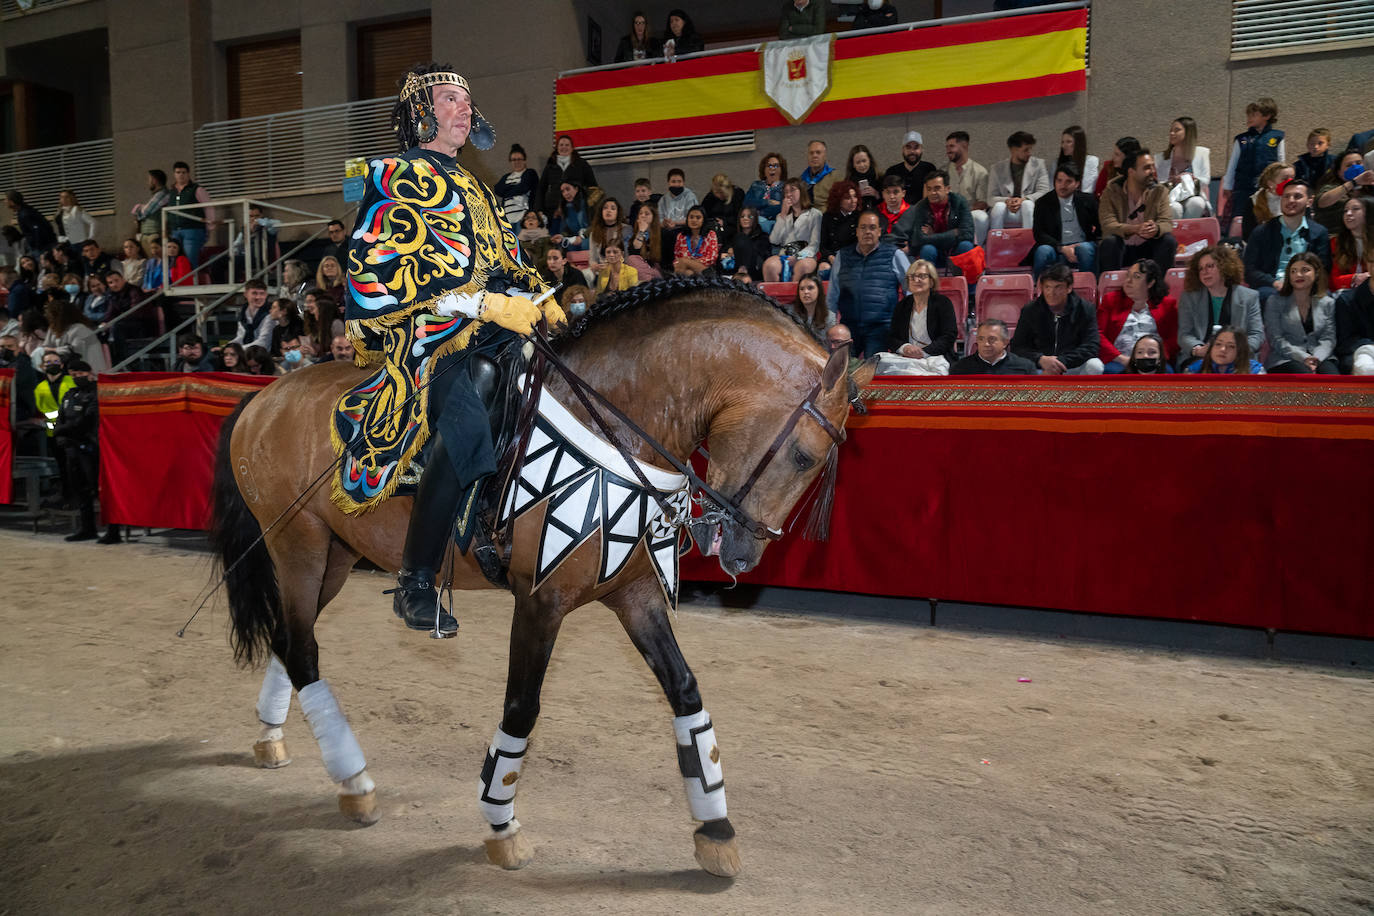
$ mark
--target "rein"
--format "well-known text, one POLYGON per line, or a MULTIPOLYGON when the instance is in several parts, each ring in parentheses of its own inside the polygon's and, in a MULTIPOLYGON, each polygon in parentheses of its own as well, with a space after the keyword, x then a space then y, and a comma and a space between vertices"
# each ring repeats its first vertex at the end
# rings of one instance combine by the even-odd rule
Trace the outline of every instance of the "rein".
POLYGON ((658 490, 650 484, 635 458, 610 428, 605 416, 593 403, 593 399, 688 480, 692 501, 703 508, 703 514, 692 521, 696 524, 715 525, 729 519, 752 534, 756 539, 777 540, 783 536, 783 530, 768 526, 749 515, 741 504, 796 427, 803 415, 810 415, 838 446, 843 440, 843 433, 827 420, 813 402, 822 390, 820 380, 792 413, 784 426, 737 493, 732 498, 721 494, 698 475, 688 462, 681 461, 639 425, 565 364, 544 336, 534 337, 536 349, 548 363, 558 370, 609 443, 618 451, 639 479, 640 484, 653 495, 667 519, 676 527, 688 523, 686 515, 673 511, 658 490))

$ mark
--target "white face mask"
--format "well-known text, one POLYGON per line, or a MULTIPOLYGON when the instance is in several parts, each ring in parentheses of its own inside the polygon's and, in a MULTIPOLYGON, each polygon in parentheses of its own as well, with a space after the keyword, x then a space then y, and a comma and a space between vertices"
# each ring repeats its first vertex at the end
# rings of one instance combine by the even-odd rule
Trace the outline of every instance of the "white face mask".
POLYGON ((867 5, 870 10, 877 11, 883 6, 883 0, 867 0, 867 5))

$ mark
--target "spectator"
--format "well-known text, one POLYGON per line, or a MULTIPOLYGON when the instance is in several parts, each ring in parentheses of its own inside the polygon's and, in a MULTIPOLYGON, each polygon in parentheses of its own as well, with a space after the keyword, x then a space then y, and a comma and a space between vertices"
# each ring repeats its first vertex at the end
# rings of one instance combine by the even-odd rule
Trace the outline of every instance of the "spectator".
POLYGON ((636 269, 626 264, 622 244, 618 241, 608 242, 605 248, 605 263, 598 273, 596 289, 599 295, 607 292, 614 293, 629 289, 640 282, 636 269))
POLYGON ((629 209, 628 222, 632 224, 636 221, 639 210, 646 206, 650 207, 657 216, 659 202, 661 201, 662 195, 653 192, 651 182, 648 178, 636 178, 634 185, 634 200, 629 209))
POLYGON ((1336 158, 1330 150, 1331 132, 1325 128, 1315 128, 1309 134, 1306 142, 1307 152, 1294 160, 1295 177, 1302 178, 1314 187, 1333 166, 1336 158))
POLYGON ((94 330, 94 325, 73 302, 60 297, 49 302, 43 307, 48 329, 43 342, 44 353, 56 352, 67 361, 74 359, 84 360, 94 366, 98 372, 107 371, 108 366, 101 343, 94 330))
POLYGON ((1330 171, 1321 179, 1316 201, 1315 219, 1331 232, 1338 230, 1342 221, 1345 203, 1353 199, 1374 197, 1374 172, 1365 168, 1361 154, 1357 151, 1347 151, 1340 156, 1330 171))
POLYGON ((131 238, 125 240, 121 245, 120 272, 125 281, 134 287, 141 285, 146 268, 142 248, 136 239, 131 238))
POLYGON ((856 240, 855 232, 860 205, 860 190, 854 182, 845 179, 832 185, 826 209, 822 216, 818 256, 818 263, 827 268, 832 262, 836 251, 854 244, 856 240))
POLYGON ((807 147, 808 166, 799 177, 803 185, 803 189, 814 207, 821 207, 828 198, 830 188, 839 177, 835 170, 827 161, 827 146, 822 140, 811 140, 807 147))
POLYGON ((1147 333, 1136 340, 1129 359, 1123 371, 1127 374, 1146 374, 1151 375, 1174 374, 1173 365, 1165 358, 1165 342, 1159 334, 1147 333))
POLYGON ((793 177, 785 183, 784 200, 770 237, 775 253, 764 263, 764 279, 769 283, 796 276, 801 276, 815 271, 820 239, 821 211, 813 207, 802 180, 793 177), (784 258, 790 262, 790 270, 786 269, 784 258))
POLYGON ((1167 187, 1156 182, 1156 169, 1151 151, 1143 148, 1126 157, 1123 163, 1126 172, 1109 182, 1098 205, 1102 240, 1098 247, 1098 268, 1102 271, 1120 269, 1146 257, 1160 264, 1172 264, 1178 246, 1171 232, 1172 220, 1167 187))
POLYGON ((149 253, 149 258, 145 261, 143 279, 140 285, 144 292, 153 292, 162 288, 163 284, 163 278, 162 247, 160 238, 152 235, 145 240, 146 249, 149 253))
POLYGON ((1280 162, 1269 165, 1261 174, 1259 181, 1260 187, 1251 198, 1251 205, 1242 213, 1241 238, 1248 238, 1257 226, 1269 221, 1280 213, 1281 205, 1279 187, 1295 177, 1292 165, 1280 162))
POLYGON ((585 196, 583 188, 569 181, 564 181, 560 187, 560 200, 558 208, 550 220, 550 240, 552 245, 556 245, 566 250, 586 250, 589 221, 585 196))
POLYGON ((346 291, 344 283, 344 272, 340 262, 333 257, 326 255, 321 260, 317 268, 315 279, 315 287, 324 291, 338 304, 342 304, 346 291))
POLYGON ((876 209, 881 202, 880 181, 871 153, 865 145, 859 144, 852 147, 848 155, 845 179, 857 187, 864 209, 876 209))
POLYGON ((1281 187, 1281 215, 1256 228, 1249 238, 1244 255, 1246 283, 1259 293, 1261 306, 1282 286, 1286 267, 1293 255, 1311 250, 1319 257, 1328 273, 1331 266, 1331 252, 1330 239, 1326 229, 1314 221, 1309 223, 1305 213, 1311 201, 1311 187, 1305 182, 1294 178, 1281 187))
POLYGON ((1097 306, 1097 320, 1099 331, 1098 356, 1107 375, 1126 371, 1135 344, 1142 335, 1153 334, 1170 343, 1162 356, 1172 362, 1177 354, 1178 326, 1178 302, 1169 292, 1162 267, 1152 260, 1146 259, 1135 263, 1127 270, 1122 289, 1107 292, 1097 306))
POLYGON ((618 44, 614 60, 617 63, 658 58, 663 54, 662 42, 650 35, 646 15, 640 11, 635 11, 632 15, 631 29, 627 35, 622 36, 618 44))
POLYGON ((855 11, 853 24, 850 29, 857 30, 883 27, 897 24, 899 20, 897 11, 893 4, 884 0, 864 0, 864 4, 855 11))
POLYGON ((589 268, 595 272, 605 264, 604 248, 609 244, 614 243, 621 244, 623 253, 626 231, 624 222, 625 216, 617 199, 613 197, 604 197, 600 204, 588 230, 589 252, 589 268))
POLYGON ((254 278, 245 282, 243 289, 245 303, 238 316, 237 332, 232 342, 244 347, 253 346, 270 347, 276 325, 267 306, 268 292, 266 283, 260 279, 254 278))
POLYGON ((923 197, 925 181, 937 168, 933 163, 923 161, 923 137, 918 131, 912 130, 904 134, 901 160, 887 169, 883 177, 895 175, 902 179, 906 202, 914 206, 923 197))
POLYGON ((686 213, 686 229, 679 233, 675 241, 673 267, 674 273, 681 275, 698 275, 711 270, 715 265, 719 257, 719 241, 714 231, 706 228, 704 210, 699 206, 694 206, 686 213))
POLYGON ((1095 187, 1100 165, 1100 158, 1088 154, 1085 130, 1080 125, 1073 125, 1064 129, 1061 135, 1061 151, 1056 165, 1073 162, 1080 178, 1080 186, 1095 187))
POLYGON ((345 326, 340 308, 326 292, 317 288, 307 292, 303 315, 303 333, 299 335, 303 354, 312 360, 318 361, 322 355, 329 351, 330 343, 334 336, 345 333, 345 326))
POLYGON ((1170 123, 1169 142, 1157 166, 1160 181, 1169 188, 1170 206, 1173 219, 1204 217, 1211 213, 1210 192, 1211 169, 1209 148, 1197 144, 1197 126, 1194 118, 1183 116, 1170 123))
POLYGON ((1258 352, 1263 342, 1263 328, 1259 296, 1256 291, 1244 286, 1244 266, 1230 246, 1218 245, 1206 248, 1194 255, 1189 261, 1185 278, 1184 293, 1179 303, 1179 349, 1181 359, 1186 362, 1205 356, 1207 342, 1220 327, 1236 327, 1246 337, 1250 352, 1258 352))
POLYGON ((1347 144, 1344 150, 1352 150, 1361 152, 1362 154, 1374 149, 1374 129, 1354 133, 1347 144))
POLYGON ((246 362, 246 352, 244 347, 236 341, 231 341, 223 346, 218 355, 216 371, 243 374, 248 374, 249 372, 246 362))
POLYGON ((704 51, 704 41, 697 33, 690 17, 684 10, 676 8, 669 11, 663 46, 663 53, 666 59, 673 60, 679 56, 704 51))
POLYGON ((1366 248, 1364 254, 1364 272, 1369 276, 1366 281, 1342 296, 1336 307, 1337 342, 1336 351, 1339 366, 1343 373, 1358 375, 1374 375, 1374 250, 1366 248))
POLYGON ((855 355, 874 356, 886 349, 894 309, 909 266, 908 257, 893 244, 882 242, 882 218, 874 211, 862 211, 858 220, 855 245, 836 253, 827 293, 827 306, 849 329, 857 329, 855 355))
POLYGON ((330 354, 332 361, 345 362, 351 364, 355 364, 356 352, 351 341, 346 334, 338 334, 331 340, 330 354))
POLYGON ((883 187, 882 192, 883 202, 877 210, 884 221, 884 236, 887 240, 894 232, 897 223, 910 206, 905 199, 905 188, 902 179, 897 176, 888 175, 883 178, 883 187))
MULTIPOLYGON (((279 355, 281 341, 291 336, 297 336, 303 331, 303 321, 299 307, 293 298, 276 298, 269 308, 269 317, 274 324, 271 346, 266 348, 269 356, 279 355)), ((249 353, 255 348, 248 346, 244 350, 249 353)))
POLYGON ((73 244, 95 237, 96 232, 96 222, 81 206, 75 193, 69 189, 62 189, 59 193, 59 210, 52 220, 57 227, 57 241, 73 244))
POLYGON ((948 135, 946 141, 946 155, 949 162, 948 177, 951 192, 958 194, 968 202, 974 222, 975 244, 982 245, 986 238, 988 229, 989 209, 988 199, 989 175, 986 168, 969 158, 969 134, 964 131, 955 131, 948 135))
POLYGON ((771 232, 782 203, 783 195, 783 185, 788 177, 786 160, 777 153, 769 152, 759 162, 759 179, 753 182, 745 195, 744 205, 754 207, 758 214, 759 225, 765 233, 771 232))
POLYGON ((1219 208, 1226 226, 1234 216, 1243 214, 1245 203, 1257 191, 1259 174, 1271 163, 1287 161, 1284 142, 1284 131, 1274 128, 1278 113, 1277 105, 1272 98, 1265 97, 1250 103, 1246 109, 1247 130, 1237 135, 1234 140, 1227 168, 1222 180, 1219 208))
POLYGON ((97 326, 106 321, 112 316, 111 308, 112 304, 109 298, 107 285, 104 277, 92 273, 85 281, 87 295, 82 304, 83 315, 93 326, 97 326))
POLYGON ((1121 174, 1125 157, 1141 149, 1141 145, 1135 137, 1126 136, 1121 138, 1114 144, 1112 161, 1104 167, 1100 168, 1096 184, 1092 186, 1094 196, 1100 199, 1105 190, 1107 184, 1121 174))
MULTIPOLYGON (((99 482, 98 435, 98 406, 91 364, 78 359, 68 365, 73 387, 61 398, 54 426, 54 440, 64 468, 64 479, 68 482, 69 493, 76 503, 79 513, 79 529, 64 539, 69 542, 96 540, 95 503, 99 482)), ((117 541, 119 530, 111 525, 117 541)))
POLYGON ((195 281, 191 261, 182 252, 181 241, 177 238, 173 237, 167 239, 165 244, 168 275, 168 285, 192 285, 195 281))
POLYGON ((549 284, 562 286, 565 290, 571 286, 583 284, 585 280, 580 271, 567 262, 563 251, 557 247, 550 247, 547 251, 543 269, 539 273, 549 284))
POLYGON ((190 334, 185 334, 178 338, 178 359, 172 371, 184 373, 214 371, 215 365, 212 355, 207 353, 203 340, 198 335, 190 334))
POLYGON ((989 186, 992 206, 989 215, 990 230, 1000 230, 1009 225, 1030 229, 1033 225, 1034 200, 1051 189, 1045 163, 1032 155, 1036 139, 1026 131, 1017 131, 1009 136, 1007 143, 1009 158, 994 164, 990 173, 989 186))
POLYGON ((30 251, 37 252, 46 251, 58 242, 52 227, 42 216, 37 209, 26 203, 22 194, 16 190, 10 190, 6 196, 6 203, 9 209, 14 212, 14 220, 30 251))
POLYGON ((588 188, 597 185, 592 167, 579 156, 570 137, 564 134, 559 136, 540 177, 537 197, 539 208, 550 221, 557 213, 563 200, 560 186, 567 181, 577 187, 588 188))
POLYGON ((705 195, 702 205, 709 228, 717 232, 718 237, 723 237, 726 232, 736 226, 740 210, 744 204, 744 192, 735 186, 728 176, 723 173, 717 173, 711 179, 711 191, 705 195))
POLYGON ((17 318, 33 306, 37 292, 37 261, 33 256, 25 254, 19 257, 16 278, 9 284, 6 308, 11 318, 17 318))
POLYGON ((151 196, 145 203, 134 206, 131 212, 137 222, 137 236, 145 254, 149 257, 153 257, 151 242, 161 240, 161 220, 160 211, 171 202, 171 194, 167 188, 167 176, 162 169, 150 169, 148 173, 147 189, 151 196))
POLYGON ((745 270, 753 281, 757 281, 763 279, 763 267, 765 262, 771 255, 771 242, 768 236, 763 230, 756 209, 747 205, 741 209, 735 233, 729 247, 736 271, 745 270))
POLYGON ((283 375, 305 368, 314 364, 314 359, 306 353, 308 343, 307 339, 303 336, 285 337, 281 343, 282 356, 279 365, 283 375))
POLYGON ((997 375, 1034 375, 1037 371, 1035 365, 1028 360, 1008 350, 1010 337, 1006 324, 998 319, 986 319, 977 326, 975 337, 975 352, 955 362, 950 369, 950 375, 992 374, 997 375))
POLYGON ((145 309, 131 315, 142 300, 142 293, 137 287, 125 281, 124 276, 120 271, 112 270, 106 277, 109 300, 109 319, 120 319, 118 324, 107 329, 111 346, 119 359, 128 355, 124 345, 128 341, 138 338, 153 337, 157 334, 156 315, 151 309, 145 309))
POLYGON ((797 298, 791 306, 792 311, 817 334, 823 334, 834 319, 826 305, 824 291, 820 279, 814 274, 806 274, 797 281, 797 298))
POLYGON ((560 306, 568 317, 573 320, 581 318, 587 315, 595 301, 595 294, 585 285, 574 285, 564 290, 560 298, 560 306))
POLYGON ((1034 276, 1037 280, 1045 268, 1054 263, 1066 263, 1073 270, 1095 273, 1098 241, 1101 237, 1098 205, 1092 195, 1082 191, 1075 163, 1062 161, 1056 167, 1053 192, 1041 196, 1036 202, 1033 227, 1036 246, 1030 254, 1034 276))
POLYGON ((662 257, 662 233, 656 206, 641 206, 631 218, 633 226, 628 235, 627 244, 627 261, 639 274, 642 280, 658 279, 661 275, 662 257))
POLYGON ((948 375, 948 363, 954 358, 958 324, 952 302, 939 292, 941 280, 933 263, 921 258, 910 263, 905 277, 908 294, 894 307, 886 349, 900 356, 919 361, 941 356, 945 364, 926 364, 931 374, 948 375))
MULTIPOLYGON (((83 307, 88 293, 85 288, 80 275, 73 273, 63 274, 61 289, 71 301, 79 307, 83 307)), ((55 291, 49 290, 50 295, 55 291)))
MULTIPOLYGON (((853 342, 849 328, 842 323, 836 323, 828 328, 826 332, 826 348, 831 352, 844 348, 852 350, 853 342)), ((858 361, 851 358, 851 368, 858 361)))
POLYGON ((671 168, 667 174, 668 194, 659 200, 659 216, 664 235, 665 249, 674 247, 676 233, 684 226, 688 211, 700 202, 694 192, 685 186, 685 174, 681 168, 671 168))
POLYGON ((1022 308, 1011 343, 1012 352, 1030 361, 1046 375, 1077 374, 1099 375, 1104 371, 1103 363, 1097 356, 1100 340, 1094 307, 1072 291, 1072 272, 1065 264, 1055 264, 1046 269, 1039 279, 1040 295, 1022 308))
POLYGON ((1270 298, 1264 308, 1264 325, 1270 349, 1264 364, 1267 372, 1291 374, 1339 374, 1335 353, 1336 335, 1333 298, 1326 294, 1324 266, 1312 251, 1294 255, 1286 267, 1284 283, 1278 294, 1270 298))
POLYGON ((81 275, 85 277, 95 276, 103 278, 114 265, 110 257, 101 250, 98 243, 93 239, 88 238, 81 243, 81 259, 80 263, 81 275))
MULTIPOLYGON (((207 239, 208 230, 216 226, 216 210, 212 206, 168 213, 166 221, 169 236, 180 241, 184 253, 192 267, 198 267, 200 263, 200 252, 207 239)), ((181 161, 174 163, 173 179, 168 206, 184 206, 199 203, 204 204, 212 200, 205 188, 192 181, 189 165, 181 161)))
POLYGON ((529 210, 523 216, 518 232, 518 236, 524 260, 533 265, 539 265, 544 263, 545 252, 550 248, 551 242, 549 233, 543 224, 542 214, 537 210, 529 210))
POLYGON ((17 227, 12 225, 0 226, 0 266, 8 267, 16 265, 20 256, 27 253, 27 246, 17 227))
MULTIPOLYGON (((277 242, 277 237, 281 224, 279 220, 268 217, 262 205, 255 203, 248 205, 248 222, 246 234, 242 229, 231 242, 231 255, 234 259, 240 275, 259 274, 271 262, 276 260, 280 254, 277 242)), ((333 257, 337 264, 346 263, 346 254, 342 261, 335 255, 326 253, 323 257, 333 257)))
POLYGON ((245 349, 244 362, 247 370, 247 374, 263 376, 279 376, 283 373, 266 350, 260 347, 253 346, 245 349))
POLYGON ((949 191, 947 174, 936 170, 926 180, 923 199, 914 205, 900 218, 892 236, 893 243, 905 247, 910 255, 943 267, 948 265, 950 257, 966 253, 974 247, 974 225, 967 201, 949 191))
POLYGON ((783 0, 778 33, 779 38, 784 40, 818 35, 826 33, 826 0, 783 0))
POLYGON ((24 353, 32 357, 36 353, 40 356, 49 328, 43 309, 34 306, 19 315, 19 340, 20 346, 24 353))
POLYGON ((349 262, 348 256, 349 250, 349 242, 346 228, 341 220, 333 219, 328 222, 326 229, 326 234, 328 241, 323 251, 322 257, 334 257, 340 265, 346 266, 349 262))
POLYGON ((526 152, 520 144, 512 144, 508 158, 510 170, 493 187, 493 191, 499 200, 507 221, 513 226, 520 226, 525 214, 530 210, 539 191, 539 174, 527 165, 526 152))
POLYGON ((1205 355, 1189 364, 1184 371, 1188 373, 1215 374, 1265 374, 1265 370, 1259 362, 1251 357, 1251 352, 1245 334, 1233 328, 1226 327, 1217 332, 1206 349, 1205 355))
POLYGON ((1349 199, 1344 206, 1342 225, 1332 241, 1332 267, 1330 288, 1334 291, 1357 287, 1367 279, 1362 268, 1365 253, 1374 248, 1374 199, 1349 199))

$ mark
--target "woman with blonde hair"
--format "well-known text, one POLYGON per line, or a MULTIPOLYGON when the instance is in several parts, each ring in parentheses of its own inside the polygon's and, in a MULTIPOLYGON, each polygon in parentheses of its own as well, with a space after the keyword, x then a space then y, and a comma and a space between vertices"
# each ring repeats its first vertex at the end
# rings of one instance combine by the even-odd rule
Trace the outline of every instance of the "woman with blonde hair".
POLYGON ((1212 212, 1209 194, 1211 173, 1209 148, 1197 144, 1198 131, 1195 119, 1182 115, 1171 122, 1168 143, 1157 165, 1158 181, 1170 186, 1170 206, 1174 219, 1205 217, 1212 212))
MULTIPOLYGON (((911 263, 906 273, 906 283, 909 293, 894 309, 889 332, 888 351, 904 359, 905 364, 892 369, 907 374, 948 375, 950 363, 954 360, 958 325, 952 302, 939 292, 940 280, 936 267, 929 260, 919 259, 911 263)), ((885 362, 899 363, 885 354, 885 362)))
POLYGON ((1295 171, 1291 164, 1283 162, 1275 162, 1267 166, 1260 174, 1258 190, 1251 196, 1251 204, 1242 215, 1242 237, 1248 239, 1253 229, 1274 218, 1280 211, 1280 194, 1279 187, 1294 177, 1295 171))

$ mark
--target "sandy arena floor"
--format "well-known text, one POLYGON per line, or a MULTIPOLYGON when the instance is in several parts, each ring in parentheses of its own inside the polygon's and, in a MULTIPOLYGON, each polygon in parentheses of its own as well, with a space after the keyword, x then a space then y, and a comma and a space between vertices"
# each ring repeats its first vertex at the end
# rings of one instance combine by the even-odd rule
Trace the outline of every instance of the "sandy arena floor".
POLYGON ((554 657, 517 807, 537 850, 532 867, 507 873, 485 864, 475 788, 485 746, 500 718, 510 597, 498 592, 460 595, 460 638, 440 643, 406 631, 390 613, 383 576, 358 572, 319 625, 323 669, 351 718, 378 784, 383 821, 363 830, 342 819, 310 734, 294 705, 286 736, 296 762, 281 771, 252 768, 258 674, 232 666, 222 603, 180 640, 174 635, 208 576, 207 557, 136 545, 105 547, 1 532, 0 786, 4 791, 0 913, 544 913, 1277 914, 1354 914, 1374 911, 1374 680, 1319 669, 895 626, 684 608, 675 625, 717 728, 745 872, 732 883, 697 870, 666 702, 612 615, 595 605, 570 617, 554 657))

